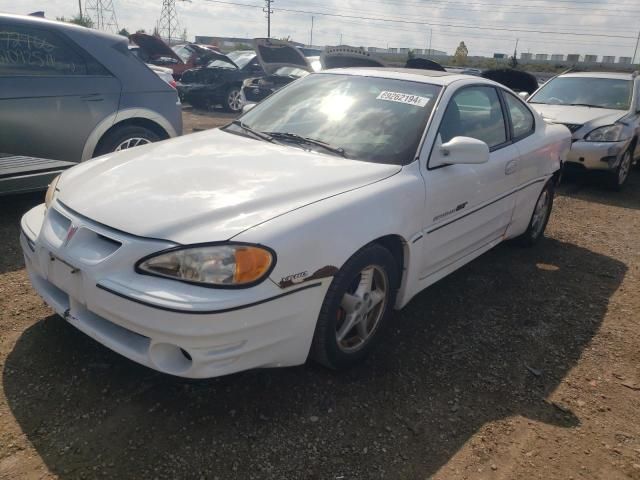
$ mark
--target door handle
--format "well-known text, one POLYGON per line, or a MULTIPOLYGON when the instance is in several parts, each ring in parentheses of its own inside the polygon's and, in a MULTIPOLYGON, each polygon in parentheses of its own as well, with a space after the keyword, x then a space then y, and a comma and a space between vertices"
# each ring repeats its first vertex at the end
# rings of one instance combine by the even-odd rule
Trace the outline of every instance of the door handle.
POLYGON ((510 175, 517 171, 519 164, 518 160, 511 160, 506 164, 505 169, 505 173, 506 175, 510 175))

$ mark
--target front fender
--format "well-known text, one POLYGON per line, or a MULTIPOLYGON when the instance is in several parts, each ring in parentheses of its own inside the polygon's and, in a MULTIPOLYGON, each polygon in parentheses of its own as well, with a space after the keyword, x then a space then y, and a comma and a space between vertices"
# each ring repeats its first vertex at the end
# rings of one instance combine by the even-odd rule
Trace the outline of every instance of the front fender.
MULTIPOLYGON (((415 247, 410 241, 422 232, 422 213, 425 200, 425 187, 416 162, 396 174, 381 181, 316 202, 290 212, 247 230, 236 236, 234 240, 267 245, 277 251, 278 261, 269 278, 282 289, 322 278, 333 276, 355 252, 379 237, 394 235, 401 237, 406 245, 404 263, 407 268, 403 279, 413 278, 412 271, 419 263, 421 249, 415 247)), ((403 297, 402 292, 408 284, 404 279, 399 298, 403 297)))

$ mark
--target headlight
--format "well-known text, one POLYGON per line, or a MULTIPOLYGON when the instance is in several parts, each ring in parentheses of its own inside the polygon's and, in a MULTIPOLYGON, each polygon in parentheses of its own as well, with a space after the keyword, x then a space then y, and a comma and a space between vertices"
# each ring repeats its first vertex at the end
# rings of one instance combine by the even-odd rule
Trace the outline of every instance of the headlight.
POLYGON ((259 246, 240 244, 223 244, 219 245, 206 245, 187 247, 180 247, 164 251, 142 259, 135 265, 138 272, 207 286, 222 287, 247 287, 253 285, 262 280, 269 274, 275 264, 275 253, 263 247, 259 246))
POLYGON ((57 194, 57 190, 56 190, 58 182, 60 178, 60 175, 57 175, 52 181, 49 185, 45 196, 45 205, 47 209, 53 201, 55 197, 57 194))
POLYGON ((255 78, 248 78, 243 81, 243 87, 248 87, 253 83, 254 79, 255 78))
POLYGON ((612 125, 609 125, 597 128, 586 135, 585 140, 592 142, 611 142, 624 141, 628 139, 628 138, 623 137, 624 133, 624 125, 620 124, 616 124, 612 125))

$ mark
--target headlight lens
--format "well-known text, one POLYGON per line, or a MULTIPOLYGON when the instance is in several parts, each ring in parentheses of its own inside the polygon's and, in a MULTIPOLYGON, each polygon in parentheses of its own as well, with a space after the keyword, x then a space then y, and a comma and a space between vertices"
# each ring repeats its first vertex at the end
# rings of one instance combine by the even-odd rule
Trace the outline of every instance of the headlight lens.
POLYGON ((60 178, 60 174, 53 179, 51 183, 50 183, 45 196, 45 205, 47 210, 57 194, 57 190, 56 190, 58 182, 60 178))
POLYGON ((597 142, 614 142, 627 140, 627 138, 623 137, 624 133, 624 126, 621 124, 614 124, 600 127, 590 132, 585 138, 586 141, 597 142))
POLYGON ((275 261, 274 254, 262 247, 250 245, 235 244, 186 247, 163 252, 142 260, 137 264, 137 268, 140 272, 208 286, 231 287, 250 286, 264 279, 272 269, 275 261))

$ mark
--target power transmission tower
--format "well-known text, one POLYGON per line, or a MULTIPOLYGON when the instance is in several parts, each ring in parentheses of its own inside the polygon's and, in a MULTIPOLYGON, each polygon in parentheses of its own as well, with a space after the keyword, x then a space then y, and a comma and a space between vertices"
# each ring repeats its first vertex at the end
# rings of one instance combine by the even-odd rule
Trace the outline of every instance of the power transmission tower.
POLYGON ((117 33, 119 30, 114 7, 113 0, 85 0, 85 13, 94 22, 94 28, 113 33, 117 33))
POLYGON ((263 12, 265 12, 267 20, 268 32, 267 37, 271 39, 271 15, 273 12, 271 6, 274 1, 275 0, 265 0, 265 5, 267 5, 263 8, 263 12))
POLYGON ((177 14, 176 5, 176 0, 163 0, 161 13, 157 28, 159 35, 165 39, 166 39, 170 46, 172 40, 180 37, 180 25, 177 14))

